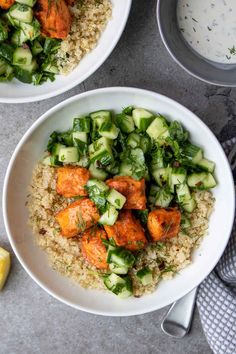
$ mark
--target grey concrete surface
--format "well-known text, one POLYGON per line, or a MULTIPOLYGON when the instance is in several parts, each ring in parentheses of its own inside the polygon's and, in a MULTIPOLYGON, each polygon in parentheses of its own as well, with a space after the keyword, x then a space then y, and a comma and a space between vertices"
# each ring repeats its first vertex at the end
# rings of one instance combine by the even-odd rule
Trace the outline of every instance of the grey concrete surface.
MULTIPOLYGON (((54 353, 105 354, 111 353, 144 354, 160 353, 167 354, 208 354, 212 353, 207 343, 202 330, 198 313, 195 312, 191 333, 182 340, 174 340, 164 335, 160 328, 160 322, 166 310, 164 309, 145 315, 128 318, 106 318, 90 315, 67 307, 51 297, 35 284, 22 268, 16 258, 12 255, 13 264, 11 273, 4 291, 0 295, 0 354, 50 354, 54 353)), ((132 9, 126 29, 118 45, 110 57, 96 73, 82 84, 67 93, 46 101, 19 105, 0 104, 0 177, 1 191, 7 165, 15 146, 23 134, 40 115, 60 101, 78 93, 95 88, 120 85, 140 87, 153 90, 166 95, 180 102, 196 113, 208 125, 221 141, 236 135, 236 89, 219 88, 205 84, 191 77, 175 64, 169 56, 162 43, 158 33, 155 15, 156 0, 134 0, 132 9)), ((0 221, 0 244, 11 251, 4 227, 1 212, 0 221)))

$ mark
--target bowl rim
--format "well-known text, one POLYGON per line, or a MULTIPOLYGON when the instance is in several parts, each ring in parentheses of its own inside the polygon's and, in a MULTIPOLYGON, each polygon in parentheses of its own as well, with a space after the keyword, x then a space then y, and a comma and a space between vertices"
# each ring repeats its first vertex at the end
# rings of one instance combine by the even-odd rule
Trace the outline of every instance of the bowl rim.
POLYGON ((231 84, 226 82, 220 82, 217 80, 209 80, 193 72, 182 63, 172 51, 167 42, 166 38, 162 29, 162 20, 160 14, 160 6, 162 0, 157 0, 156 13, 157 22, 160 35, 163 43, 168 52, 174 61, 186 72, 193 77, 194 77, 199 80, 208 84, 215 85, 221 87, 236 87, 236 82, 235 84, 231 84))
MULTIPOLYGON (((98 94, 107 93, 115 93, 119 92, 126 93, 133 93, 152 96, 156 99, 160 98, 167 103, 173 104, 192 116, 193 120, 196 120, 205 130, 206 128, 214 141, 223 152, 227 168, 230 173, 229 186, 233 192, 232 201, 233 209, 231 215, 231 219, 229 223, 228 235, 226 235, 224 245, 219 253, 218 258, 214 260, 208 270, 204 272, 194 285, 186 286, 186 289, 173 298, 173 301, 176 301, 188 293, 202 282, 210 273, 216 265, 221 257, 227 245, 233 227, 235 206, 235 193, 233 175, 229 163, 221 145, 213 133, 203 121, 186 107, 172 99, 164 95, 148 90, 131 87, 118 87, 109 87, 96 89, 84 92, 80 94, 71 97, 59 103, 50 109, 38 118, 24 134, 18 143, 11 157, 5 174, 3 187, 2 202, 3 218, 5 227, 10 244, 17 258, 25 270, 38 285, 49 294, 58 300, 78 310, 98 315, 117 317, 122 317, 145 314, 159 309, 163 307, 159 306, 151 305, 145 309, 141 309, 140 311, 128 311, 124 314, 119 314, 116 310, 108 312, 109 314, 99 310, 92 310, 88 307, 76 304, 73 303, 48 288, 28 267, 23 259, 20 255, 15 244, 14 238, 11 234, 8 220, 7 209, 7 205, 8 185, 12 167, 17 157, 20 150, 30 136, 45 120, 50 119, 50 116, 62 108, 67 106, 74 101, 98 94)), ((171 305, 167 302, 164 306, 166 306, 171 305)))
MULTIPOLYGON (((121 18, 121 24, 119 29, 116 33, 116 35, 112 41, 111 45, 108 46, 107 50, 103 52, 103 54, 99 57, 85 74, 81 76, 78 76, 77 80, 74 80, 70 83, 66 85, 62 85, 61 88, 54 90, 53 87, 50 93, 40 94, 33 97, 13 98, 2 98, 0 95, 0 103, 10 103, 14 104, 34 102, 40 101, 54 97, 64 93, 72 89, 78 85, 82 83, 97 71, 104 63, 112 53, 114 49, 117 45, 125 29, 129 16, 133 0, 126 0, 127 2, 126 7, 126 11, 121 18)), ((97 44, 99 46, 99 40, 97 44)), ((81 64, 79 62, 77 66, 81 64)))

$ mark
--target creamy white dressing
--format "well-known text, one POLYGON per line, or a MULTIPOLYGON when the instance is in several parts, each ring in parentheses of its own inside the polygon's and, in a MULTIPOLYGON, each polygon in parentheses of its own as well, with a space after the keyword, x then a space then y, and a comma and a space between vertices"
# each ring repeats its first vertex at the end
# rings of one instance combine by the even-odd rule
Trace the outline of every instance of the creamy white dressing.
POLYGON ((206 58, 215 62, 221 63, 236 64, 236 0, 178 0, 177 7, 177 18, 179 28, 185 40, 197 53, 206 58))

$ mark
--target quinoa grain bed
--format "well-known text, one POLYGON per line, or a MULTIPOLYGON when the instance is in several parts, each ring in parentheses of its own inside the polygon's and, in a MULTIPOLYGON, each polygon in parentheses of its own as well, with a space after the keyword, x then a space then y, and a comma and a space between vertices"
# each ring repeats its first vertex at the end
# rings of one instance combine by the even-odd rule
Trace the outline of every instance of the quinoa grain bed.
POLYGON ((67 75, 77 66, 86 53, 87 55, 97 44, 103 31, 112 15, 112 6, 110 0, 77 0, 72 8, 71 6, 70 8, 73 18, 70 32, 66 39, 62 41, 61 46, 57 54, 57 61, 59 68, 61 74, 67 75))
MULTIPOLYGON (((55 219, 55 214, 70 204, 74 199, 66 199, 56 193, 56 173, 55 168, 47 166, 40 163, 34 169, 27 206, 29 211, 29 223, 36 237, 37 244, 47 252, 51 265, 55 270, 77 282, 83 287, 88 288, 106 290, 101 276, 105 271, 98 270, 86 261, 82 255, 81 248, 81 241, 80 237, 76 237, 68 239, 60 235, 60 229, 55 219)), ((144 250, 139 251, 135 265, 129 272, 133 283, 133 294, 138 297, 153 292, 161 279, 170 279, 179 271, 191 263, 191 258, 192 252, 199 244, 203 236, 207 233, 209 222, 209 218, 213 209, 214 203, 214 199, 211 192, 207 191, 199 191, 194 194, 197 205, 197 207, 191 215, 191 227, 185 231, 180 231, 178 236, 163 242, 150 243, 144 250), (148 266, 153 272, 153 281, 151 285, 143 286, 136 276, 136 272, 145 266, 148 266)))

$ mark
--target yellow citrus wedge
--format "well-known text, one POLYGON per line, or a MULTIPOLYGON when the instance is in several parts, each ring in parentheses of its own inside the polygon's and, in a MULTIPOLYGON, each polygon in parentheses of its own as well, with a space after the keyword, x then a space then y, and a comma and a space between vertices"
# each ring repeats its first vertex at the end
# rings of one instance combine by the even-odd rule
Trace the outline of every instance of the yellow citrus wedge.
POLYGON ((9 273, 11 261, 10 258, 10 253, 5 250, 4 249, 0 247, 0 289, 1 291, 4 285, 6 280, 9 273))

